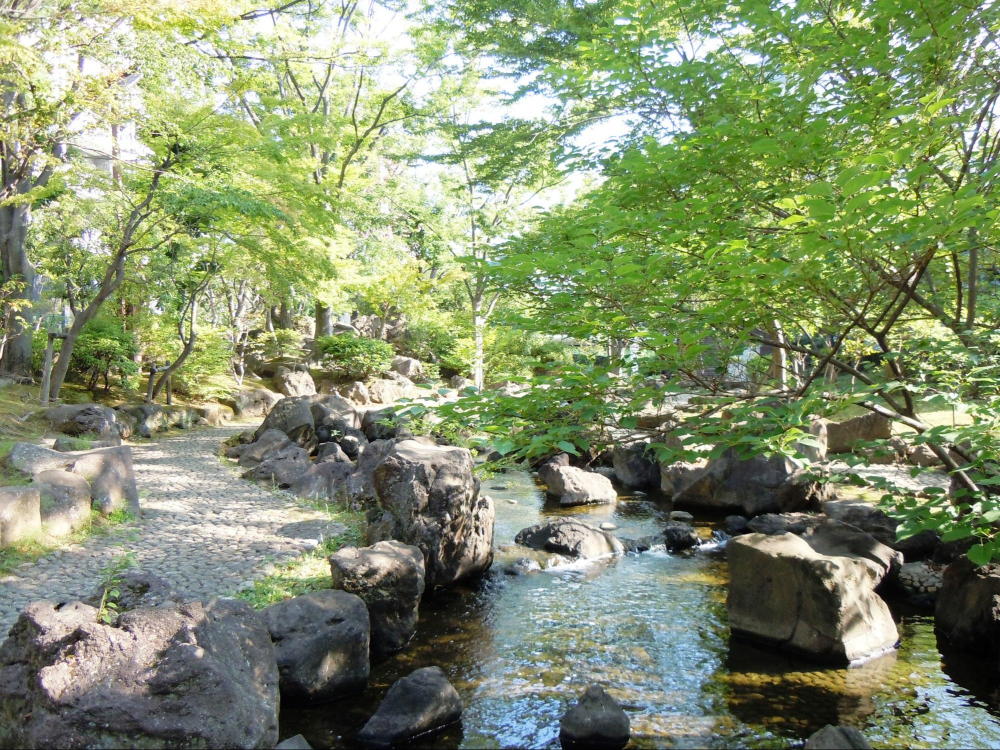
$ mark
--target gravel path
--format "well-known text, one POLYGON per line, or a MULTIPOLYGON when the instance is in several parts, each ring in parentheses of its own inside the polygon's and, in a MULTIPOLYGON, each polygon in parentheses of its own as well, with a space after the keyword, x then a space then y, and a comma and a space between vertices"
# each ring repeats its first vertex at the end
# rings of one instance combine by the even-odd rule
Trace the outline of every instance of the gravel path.
POLYGON ((0 578, 0 641, 26 603, 39 598, 65 602, 91 594, 101 579, 101 569, 129 550, 134 552, 139 565, 171 581, 181 593, 196 598, 232 594, 270 572, 274 563, 293 557, 315 546, 321 537, 341 532, 345 527, 326 518, 321 512, 300 506, 282 494, 240 479, 217 455, 220 441, 246 428, 247 424, 195 430, 131 447, 143 519, 87 539, 83 543, 65 546, 37 561, 20 566, 13 574, 0 578))

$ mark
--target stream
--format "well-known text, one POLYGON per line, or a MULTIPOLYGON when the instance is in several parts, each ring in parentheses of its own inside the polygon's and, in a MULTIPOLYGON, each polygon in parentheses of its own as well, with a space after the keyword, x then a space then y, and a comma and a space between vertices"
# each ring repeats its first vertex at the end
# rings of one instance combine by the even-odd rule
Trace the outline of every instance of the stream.
MULTIPOLYGON (((727 570, 723 549, 711 542, 688 556, 654 552, 512 576, 502 571, 517 554, 505 548, 520 529, 552 517, 570 515, 592 523, 613 522, 618 536, 635 538, 656 533, 669 517, 670 503, 650 494, 623 495, 615 506, 581 506, 567 510, 548 504, 528 473, 511 471, 483 481, 482 492, 495 498, 497 514, 495 543, 499 549, 492 571, 479 582, 423 599, 418 632, 407 650, 373 667, 369 687, 359 699, 281 712, 281 738, 302 733, 314 748, 348 747, 393 681, 422 666, 441 665, 462 697, 465 707, 461 724, 425 742, 434 748, 559 747, 559 718, 590 682, 600 682, 628 711, 633 732, 629 747, 792 747, 827 723, 856 725, 874 747, 1000 747, 1000 694, 993 665, 982 671, 973 658, 940 654, 929 615, 896 609, 902 641, 899 651, 853 669, 826 668, 729 640, 725 605, 727 570)), ((696 518, 695 526, 707 542, 719 519, 696 518)))

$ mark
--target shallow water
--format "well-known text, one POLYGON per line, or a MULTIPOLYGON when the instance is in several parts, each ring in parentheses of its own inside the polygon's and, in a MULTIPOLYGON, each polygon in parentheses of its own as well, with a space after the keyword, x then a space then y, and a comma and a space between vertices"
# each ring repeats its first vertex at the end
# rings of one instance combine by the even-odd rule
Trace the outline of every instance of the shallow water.
MULTIPOLYGON (((902 614, 900 651, 855 669, 828 669, 729 640, 725 608, 726 565, 721 550, 705 548, 686 556, 654 552, 520 576, 507 576, 501 571, 513 553, 501 552, 491 574, 476 584, 424 600, 418 634, 406 651, 374 667, 371 682, 362 698, 282 714, 282 737, 302 732, 314 747, 347 747, 392 682, 415 668, 437 664, 445 670, 466 704, 461 725, 426 742, 433 747, 558 747, 559 718, 588 684, 598 681, 627 708, 633 729, 630 747, 779 747, 796 744, 826 723, 858 726, 875 747, 1000 747, 1000 693, 971 660, 952 655, 942 664, 929 616, 902 614)), ((621 497, 617 505, 564 509, 547 505, 527 473, 510 472, 485 481, 482 491, 496 499, 496 545, 508 545, 520 529, 551 516, 572 515, 595 523, 614 522, 618 536, 637 537, 655 533, 669 516, 669 504, 642 494, 621 497)), ((714 524, 709 519, 695 524, 707 540, 714 524)))

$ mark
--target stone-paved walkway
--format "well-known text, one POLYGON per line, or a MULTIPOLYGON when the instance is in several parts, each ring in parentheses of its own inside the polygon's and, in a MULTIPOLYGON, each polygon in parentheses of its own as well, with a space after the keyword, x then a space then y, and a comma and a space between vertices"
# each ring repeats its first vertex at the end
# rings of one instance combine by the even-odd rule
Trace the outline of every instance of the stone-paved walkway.
POLYGON ((218 458, 219 442, 248 426, 233 425, 222 428, 202 429, 162 438, 155 442, 131 446, 142 511, 141 520, 60 549, 32 563, 22 565, 11 574, 0 578, 0 641, 27 602, 38 599, 64 601, 81 598, 93 592, 101 578, 101 570, 125 552, 133 551, 139 565, 171 581, 181 593, 196 598, 232 594, 270 572, 273 563, 296 556, 315 546, 321 537, 340 533, 344 527, 325 518, 321 512, 300 506, 286 496, 243 480, 218 458))

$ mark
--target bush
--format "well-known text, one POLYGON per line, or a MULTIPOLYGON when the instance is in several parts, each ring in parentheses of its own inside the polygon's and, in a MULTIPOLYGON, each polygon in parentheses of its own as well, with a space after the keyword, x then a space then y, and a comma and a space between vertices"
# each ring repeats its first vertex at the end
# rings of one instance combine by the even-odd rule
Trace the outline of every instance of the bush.
POLYGON ((111 317, 98 317, 86 324, 83 328, 73 348, 70 371, 82 379, 90 390, 95 388, 99 380, 103 378, 106 390, 110 389, 110 376, 115 375, 121 376, 124 386, 126 378, 139 373, 139 366, 134 360, 138 353, 138 344, 134 335, 125 330, 121 322, 111 317))
POLYGON ((360 380, 388 372, 395 354, 393 347, 385 341, 360 337, 349 333, 320 338, 317 342, 317 351, 321 358, 323 368, 349 380, 360 380))

